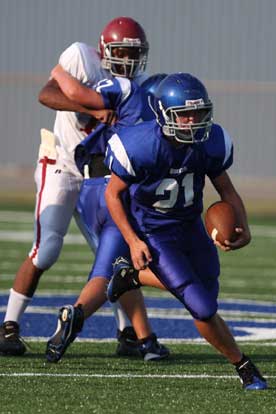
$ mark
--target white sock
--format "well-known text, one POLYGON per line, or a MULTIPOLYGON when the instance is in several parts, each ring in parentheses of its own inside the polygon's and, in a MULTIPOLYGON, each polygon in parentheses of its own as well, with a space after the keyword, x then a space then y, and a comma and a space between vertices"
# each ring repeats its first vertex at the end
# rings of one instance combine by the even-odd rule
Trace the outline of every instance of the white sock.
POLYGON ((114 303, 111 303, 116 321, 117 325, 117 327, 121 332, 126 327, 132 326, 126 314, 121 307, 118 301, 114 303))
POLYGON ((13 321, 19 323, 19 321, 29 303, 32 298, 25 296, 24 295, 17 292, 11 288, 5 317, 4 322, 9 321, 13 321))

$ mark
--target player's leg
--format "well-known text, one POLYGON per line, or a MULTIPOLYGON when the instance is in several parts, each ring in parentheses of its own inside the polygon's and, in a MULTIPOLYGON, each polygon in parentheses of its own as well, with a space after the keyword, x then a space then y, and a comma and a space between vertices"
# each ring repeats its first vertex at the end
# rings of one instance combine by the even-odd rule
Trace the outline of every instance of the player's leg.
MULTIPOLYGON (((104 195, 105 187, 107 183, 108 179, 103 177, 93 178, 94 179, 86 178, 83 181, 77 206, 74 216, 77 224, 87 241, 94 254, 95 254, 99 244, 99 236, 102 230, 102 225, 111 219, 110 215, 106 207, 104 195)), ((119 303, 119 302, 111 304, 117 326, 117 338, 119 343, 117 349, 117 353, 124 356, 125 352, 128 356, 132 351, 132 348, 128 351, 128 343, 132 344, 133 340, 137 340, 136 335, 126 314, 119 303)))
MULTIPOLYGON (((85 319, 90 316, 99 309, 107 299, 106 294, 107 285, 112 273, 112 261, 117 254, 128 253, 128 248, 121 236, 118 230, 114 225, 102 231, 93 267, 90 275, 90 279, 81 292, 74 306, 70 305, 64 306, 60 309, 58 317, 57 329, 53 335, 48 341, 46 349, 46 357, 49 362, 58 362, 68 347, 74 340, 82 328, 85 319), (106 277, 97 276, 104 273, 106 277)), ((138 292, 131 292, 129 300, 126 304, 126 309, 133 318, 133 325, 142 339, 138 342, 136 335, 131 337, 130 332, 127 337, 123 336, 117 350, 117 354, 131 356, 142 356, 146 360, 158 360, 168 356, 168 350, 157 342, 156 336, 152 332, 147 317, 143 299, 140 291, 138 292), (151 346, 149 350, 149 343, 151 346)))
MULTIPOLYGON (((77 207, 77 221, 80 227, 86 236, 92 249, 98 248, 93 274, 97 276, 101 275, 105 275, 109 277, 112 275, 112 263, 115 261, 116 257, 126 251, 128 254, 128 249, 112 219, 106 206, 104 194, 106 185, 108 180, 104 178, 95 178, 91 179, 84 179, 77 207), (106 246, 109 245, 109 260, 106 254, 106 246), (101 240, 99 247, 99 239, 101 240)), ((121 305, 117 302, 112 304, 113 310, 118 328, 117 331, 118 344, 116 353, 121 356, 138 355, 133 345, 137 338, 136 334, 126 313, 121 305)), ((138 291, 133 294, 131 303, 126 310, 132 315, 135 313, 135 323, 140 335, 144 337, 149 336, 151 332, 146 314, 142 292, 138 291), (131 307, 135 308, 135 312, 131 307)))
POLYGON ((81 331, 85 320, 100 308, 106 301, 106 293, 107 279, 103 277, 96 277, 89 280, 82 290, 74 306, 72 305, 64 305, 59 310, 56 330, 47 342, 46 351, 46 357, 49 362, 58 362, 61 358, 70 344, 74 341, 77 336, 81 331))
MULTIPOLYGON (((115 266, 115 271, 112 278, 112 282, 109 283, 108 292, 109 299, 114 300, 120 297, 120 303, 123 303, 124 299, 128 294, 128 292, 142 285, 147 286, 160 287, 158 283, 154 286, 156 277, 150 270, 137 272, 126 258, 119 258, 115 266), (143 272, 143 276, 141 277, 141 272, 143 272)), ((242 355, 235 343, 234 339, 226 326, 216 313, 212 322, 210 324, 211 319, 207 323, 195 319, 195 324, 203 337, 210 343, 218 349, 224 354, 228 355, 228 359, 233 363, 240 361, 242 355), (217 335, 220 330, 224 333, 223 338, 219 338, 219 341, 216 340, 217 335), (229 348, 231 351, 229 354, 229 348)), ((165 289, 164 285, 159 282, 161 286, 165 289)))
MULTIPOLYGON (((98 197, 94 195, 96 194, 96 187, 95 187, 95 191, 91 191, 91 187, 95 186, 96 180, 85 179, 83 183, 82 190, 80 194, 80 198, 78 204, 77 209, 74 214, 75 220, 79 228, 86 239, 93 253, 95 254, 99 243, 99 237, 98 235, 101 230, 98 225, 98 219, 97 217, 98 207, 97 203, 98 197)), ((126 314, 122 308, 119 302, 114 303, 110 303, 113 311, 117 326, 117 338, 119 343, 131 342, 137 339, 136 334, 126 314)), ((126 351, 128 353, 127 347, 123 345, 122 357, 126 351)))
POLYGON ((148 285, 146 286, 157 288, 162 290, 166 290, 166 288, 162 283, 149 268, 146 268, 146 269, 139 271, 138 279, 142 286, 143 285, 148 285))
MULTIPOLYGON (((204 317, 194 319, 194 322, 199 332, 207 341, 231 363, 234 364, 239 375, 244 388, 248 390, 263 389, 267 388, 266 382, 258 370, 250 359, 244 355, 235 340, 225 321, 216 312, 212 317, 204 319, 204 317)), ((216 249, 213 244, 207 236, 204 228, 202 222, 199 222, 193 232, 195 239, 191 239, 191 247, 190 262, 194 270, 205 288, 206 295, 215 305, 217 302, 219 287, 217 280, 219 272, 219 262, 216 249)), ((193 301, 194 297, 190 297, 189 301, 193 301)))
POLYGON ((159 289, 166 290, 166 288, 150 269, 148 268, 138 271, 134 269, 131 262, 127 257, 119 256, 114 263, 113 270, 113 274, 111 279, 108 285, 107 292, 108 298, 111 303, 121 303, 123 299, 123 295, 127 292, 138 289, 142 286, 154 287, 159 289), (121 299, 118 301, 119 297, 121 299))
POLYGON ((194 322, 198 330, 202 336, 233 364, 239 362, 242 357, 242 353, 229 329, 225 323, 217 313, 217 300, 219 289, 218 279, 220 271, 219 260, 217 250, 212 242, 207 235, 201 221, 200 221, 192 227, 192 236, 190 231, 188 236, 190 237, 189 263, 191 267, 190 273, 193 280, 183 294, 186 303, 195 318, 194 322), (197 286, 198 281, 203 288, 199 297, 195 293, 193 286, 197 286), (193 306, 198 300, 205 305, 205 309, 193 306), (212 309, 213 315, 208 311, 212 309))
POLYGON ((251 359, 242 353, 235 340, 227 325, 221 317, 217 313, 206 321, 194 320, 195 325, 200 333, 211 345, 234 365, 239 376, 244 389, 249 390, 262 390, 267 388, 267 384, 265 379, 251 360, 251 359))
MULTIPOLYGON (((97 212, 97 222, 102 223, 95 260, 88 282, 85 286, 75 304, 74 309, 63 307, 59 315, 57 329, 55 333, 48 342, 46 352, 47 359, 52 362, 58 361, 61 357, 70 343, 74 340, 76 336, 75 327, 79 328, 80 324, 74 322, 74 317, 79 318, 79 313, 73 310, 81 307, 83 320, 88 317, 93 313, 103 304, 106 299, 106 287, 113 270, 112 263, 119 254, 128 254, 128 247, 124 241, 118 229, 114 224, 110 217, 106 215, 107 211, 104 203, 90 208, 91 216, 97 212)), ((158 344, 157 340, 153 335, 147 317, 143 298, 140 291, 132 295, 131 300, 126 305, 126 310, 134 320, 134 326, 143 340, 143 342, 149 342, 161 348, 156 350, 155 354, 147 352, 147 359, 160 359, 168 355, 168 350, 158 344), (144 341, 147 337, 148 341, 144 341)), ((125 354, 126 355, 141 355, 140 348, 142 347, 141 343, 136 344, 136 337, 125 336, 121 335, 117 351, 119 355, 125 354)), ((93 228, 95 233, 98 233, 90 221, 89 228, 90 233, 93 228)), ((95 202, 97 189, 94 185, 93 199, 95 202)), ((89 203, 85 206, 91 206, 89 203)))
MULTIPOLYGON (((138 354, 141 354, 145 360, 159 360, 168 357, 169 353, 168 349, 162 345, 159 344, 154 333, 153 333, 148 320, 143 296, 139 288, 125 295, 121 304, 129 319, 135 331, 138 338, 138 354)), ((97 255, 93 271, 94 274, 106 274, 108 281, 109 281, 113 273, 113 268, 112 263, 114 263, 116 257, 121 255, 125 256, 129 254, 129 250, 127 245, 121 235, 121 234, 109 215, 110 219, 103 227, 100 239, 100 244, 97 251, 97 255)), ((127 355, 133 351, 137 356, 137 348, 136 351, 131 340, 131 343, 126 339, 120 343, 117 350, 117 354, 122 355, 122 347, 126 350, 127 355), (130 347, 127 349, 126 345, 130 347)))
MULTIPOLYGON (((240 349, 227 325, 217 312, 217 300, 219 289, 218 279, 219 273, 219 261, 216 248, 207 236, 201 221, 194 225, 190 234, 187 234, 190 240, 189 261, 192 268, 190 275, 192 275, 192 283, 187 285, 183 290, 183 302, 190 311, 194 319, 195 325, 202 336, 219 352, 231 363, 235 366, 244 388, 250 390, 267 388, 266 382, 258 370, 249 358, 244 355, 240 349), (198 281, 202 285, 203 290, 198 288, 198 281)), ((181 287, 177 289, 180 294, 181 287)))
MULTIPOLYGON (((106 291, 109 278, 96 276, 90 279, 82 290, 74 306, 81 306, 83 310, 84 319, 86 319, 98 310, 107 300, 106 291)), ((126 309, 135 328, 135 331, 139 339, 149 336, 152 332, 147 316, 143 298, 140 291, 134 292, 125 295, 124 301, 121 302, 123 309, 126 309)), ((100 270, 104 273, 107 271, 100 270)), ((115 240, 113 236, 112 240, 115 240)), ((108 238, 110 238, 109 234, 108 238)))
MULTIPOLYGON (((115 266, 115 270, 112 279, 108 287, 108 296, 110 300, 115 300, 119 298, 121 304, 129 291, 137 288, 137 283, 140 287, 141 278, 143 281, 142 285, 148 286, 152 286, 154 281, 155 276, 149 272, 144 272, 142 279, 140 276, 142 271, 139 272, 135 270, 127 259, 119 258, 115 266)), ((211 332, 211 325, 208 332, 209 322, 207 324, 195 319, 195 323, 203 337, 218 349, 222 351, 227 350, 229 345, 235 345, 231 334, 225 336, 223 340, 216 342, 213 338, 217 333, 215 330, 215 318, 213 325, 213 332, 211 332), (226 348, 222 344, 228 340, 226 348)), ((188 295, 187 296, 188 299, 192 298, 191 303, 194 299, 197 303, 202 293, 199 295, 199 289, 193 287, 191 282, 187 278, 186 284, 192 286, 188 295)), ((234 354, 231 350, 230 358, 234 358, 233 364, 241 359, 241 352, 234 346, 234 354)), ((173 293, 178 296, 179 295, 178 291, 181 290, 182 282, 181 280, 176 286, 172 287, 171 283, 168 279, 167 283, 170 290, 173 288, 173 293)), ((193 271, 190 267, 189 263, 181 263, 179 266, 179 271, 188 266, 188 274, 193 273, 193 271)), ((162 260, 162 267, 165 269, 170 266, 173 270, 173 265, 167 260, 162 260)), ((176 272, 172 270, 172 274, 176 273, 175 281, 177 279, 178 269, 176 272)))
MULTIPOLYGON (((107 300, 106 293, 107 286, 109 278, 96 276, 89 280, 81 292, 73 308, 65 306, 60 309, 59 316, 59 328, 48 342, 46 354, 47 358, 50 362, 55 362, 61 358, 67 348, 80 331, 85 320, 96 312, 107 300), (81 313, 77 312, 73 316, 75 309, 81 310, 81 313)), ((134 314, 133 325, 137 331, 134 331, 131 325, 118 333, 119 341, 116 353, 121 356, 140 356, 141 354, 137 342, 137 336, 141 338, 149 337, 152 333, 147 317, 143 299, 143 297, 140 292, 130 293, 129 302, 125 303, 130 315, 134 314)))
MULTIPOLYGON (((189 229, 185 229, 184 237, 178 229, 169 231, 167 235, 156 235, 147 239, 153 258, 151 266, 153 271, 167 288, 184 304, 194 318, 196 326, 204 338, 236 366, 237 371, 243 383, 245 389, 266 389, 266 382, 252 362, 242 354, 226 324, 217 314, 217 306, 219 263, 216 249, 206 233, 200 221, 189 229), (182 249, 187 250, 184 255, 182 249), (177 243, 172 241, 177 239, 177 243)), ((128 273, 132 270, 129 266, 128 273)))
POLYGON ((80 185, 80 180, 65 172, 57 165, 50 162, 45 159, 44 162, 39 162, 36 169, 35 178, 37 186, 37 193, 35 213, 34 232, 34 240, 32 249, 27 257, 21 265, 16 275, 13 286, 11 290, 6 312, 4 323, 0 329, 0 352, 14 354, 23 354, 26 349, 19 336, 19 325, 20 319, 31 299, 37 287, 40 278, 44 271, 53 265, 58 258, 63 242, 63 238, 67 231, 77 199, 80 185))
POLYGON ((242 353, 239 348, 235 340, 228 327, 222 318, 217 313, 206 321, 194 319, 194 322, 197 328, 201 335, 223 355, 233 364, 238 363, 242 358, 242 353))

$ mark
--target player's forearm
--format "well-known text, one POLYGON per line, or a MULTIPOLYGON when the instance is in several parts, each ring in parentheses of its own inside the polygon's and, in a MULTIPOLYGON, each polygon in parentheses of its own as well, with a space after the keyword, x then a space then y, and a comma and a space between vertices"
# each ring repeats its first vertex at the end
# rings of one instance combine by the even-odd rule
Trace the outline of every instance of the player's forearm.
POLYGON ((74 77, 63 69, 61 65, 58 65, 52 70, 51 75, 55 80, 66 97, 72 101, 92 109, 104 109, 104 103, 101 95, 92 89, 82 84, 78 79, 74 77))
POLYGON ((89 111, 88 109, 68 99, 58 87, 53 85, 50 82, 40 91, 38 99, 41 104, 49 108, 54 110, 69 111, 75 112, 88 113, 89 111))
POLYGON ((130 224, 123 206, 121 200, 109 200, 109 202, 107 197, 107 205, 108 207, 113 220, 119 229, 127 244, 130 246, 138 240, 138 237, 130 224))
POLYGON ((131 225, 129 222, 127 215, 119 194, 115 195, 111 194, 107 187, 105 195, 107 206, 111 215, 113 220, 121 232, 124 238, 128 245, 130 245, 139 239, 138 238, 131 225))
POLYGON ((119 195, 114 197, 113 197, 111 192, 108 192, 108 186, 105 194, 107 205, 109 209, 111 215, 115 223, 121 232, 121 233, 129 247, 130 251, 131 258, 134 268, 137 270, 145 269, 152 260, 151 254, 146 243, 139 238, 132 227, 129 221, 125 210, 123 204, 119 195))
POLYGON ((240 196, 236 190, 230 178, 225 171, 222 175, 212 180, 212 182, 218 192, 220 196, 222 201, 225 201, 231 204, 234 208, 236 215, 237 225, 245 230, 250 237, 250 232, 248 224, 247 216, 245 207, 243 202, 240 196))
POLYGON ((237 224, 240 227, 250 234, 250 231, 248 223, 246 210, 243 202, 241 198, 238 193, 235 190, 225 194, 222 198, 222 200, 227 202, 231 204, 234 208, 236 216, 237 224))

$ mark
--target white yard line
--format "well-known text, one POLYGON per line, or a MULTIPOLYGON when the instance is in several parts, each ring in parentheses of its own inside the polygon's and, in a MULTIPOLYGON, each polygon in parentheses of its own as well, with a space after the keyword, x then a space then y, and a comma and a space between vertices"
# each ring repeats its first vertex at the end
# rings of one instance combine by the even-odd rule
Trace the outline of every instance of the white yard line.
MULTIPOLYGON (((33 222, 34 212, 14 211, 1 210, 0 213, 0 224, 1 222, 10 223, 24 223, 28 224, 33 222)), ((263 225, 252 225, 249 227, 257 233, 262 232, 266 232, 269 228, 272 231, 267 233, 275 234, 275 238, 276 236, 276 227, 267 226, 263 225)))
MULTIPOLYGON (((86 250, 78 250, 76 251, 68 251, 70 252, 64 251, 62 253, 62 258, 67 260, 67 261, 71 263, 71 262, 75 263, 76 261, 81 262, 87 263, 87 262, 89 258, 93 259, 95 257, 94 256, 91 251, 91 256, 89 256, 90 252, 89 250, 88 254, 86 250)), ((11 259, 16 259, 21 256, 18 248, 6 248, 1 251, 0 252, 0 258, 3 260, 7 261, 11 259)))
MULTIPOLYGON (((77 276, 73 275, 65 276, 47 275, 47 277, 43 279, 45 280, 46 278, 48 282, 51 282, 51 284, 60 284, 60 283, 64 284, 81 283, 85 283, 87 279, 87 275, 88 271, 86 267, 85 272, 86 273, 83 273, 83 276, 77 276)), ((2 275, 1 276, 1 280, 4 281, 13 281, 15 276, 14 274, 4 274, 2 275)), ((80 270, 80 273, 84 272, 80 270)))
POLYGON ((9 211, 2 210, 4 211, 0 211, 0 222, 9 223, 22 223, 26 224, 30 223, 32 224, 34 216, 34 213, 32 212, 9 211))
MULTIPOLYGON (((10 231, 5 231, 1 230, 0 233, 0 241, 5 241, 22 243, 31 242, 33 239, 33 232, 31 231, 20 231, 16 230, 10 231)), ((87 243, 84 238, 81 234, 68 234, 65 236, 64 243, 66 244, 83 245, 87 244, 87 243)))
MULTIPOLYGON (((23 373, 19 372, 17 373, 0 373, 0 377, 44 377, 67 378, 124 378, 128 379, 131 378, 159 379, 238 379, 238 375, 220 375, 198 374, 130 374, 106 374, 96 373, 92 374, 62 373, 29 373, 27 372, 23 373)), ((266 376, 266 378, 272 378, 276 378, 276 376, 266 376)))
MULTIPOLYGON (((250 312, 246 311, 224 310, 220 310, 219 314, 228 320, 240 322, 247 321, 259 323, 276 323, 276 313, 272 313, 266 314, 263 312, 250 312), (266 318, 263 316, 267 316, 266 318)), ((178 308, 156 308, 147 306, 147 310, 148 316, 152 318, 157 318, 171 320, 169 319, 180 320, 192 320, 191 316, 187 313, 189 312, 184 309, 178 308)), ((49 314, 57 314, 57 310, 59 309, 59 306, 29 306, 24 313, 49 314)), ((113 317, 114 315, 112 308, 107 307, 97 311, 96 316, 108 316, 113 317)), ((0 312, 5 312, 7 306, 0 306, 0 312)))
MULTIPOLYGON (((0 223, 11 223, 11 225, 16 224, 14 223, 31 224, 32 226, 34 216, 32 212, 8 211, 2 210, 4 211, 0 211, 0 223)), ((27 242, 32 241, 33 233, 30 231, 25 231, 21 232, 15 231, 0 231, 0 241, 8 241, 27 242)), ((261 237, 276 238, 276 226, 252 225, 250 226, 253 236, 261 237)), ((87 244, 82 235, 78 234, 73 235, 67 235, 65 239, 67 243, 72 244, 87 244)))
MULTIPOLYGON (((0 230, 0 241, 18 242, 22 243, 31 242, 33 238, 33 231, 27 231, 9 230, 11 231, 4 230, 0 230)), ((256 237, 276 238, 276 227, 256 226, 251 226, 252 235, 256 237)), ((83 245, 88 244, 84 238, 81 234, 67 234, 64 239, 66 244, 70 244, 83 245)))
MULTIPOLYGON (((241 295, 237 295, 237 297, 230 298, 225 296, 225 294, 221 294, 221 302, 230 301, 234 301, 238 303, 260 304, 269 306, 271 305, 275 305, 275 301, 270 298, 275 296, 272 291, 271 295, 258 294, 248 293, 246 295, 247 297, 251 296, 253 299, 243 299, 241 295), (267 301, 265 301, 264 297, 268 297, 267 301)), ((74 289, 67 289, 63 288, 62 291, 59 289, 51 289, 50 291, 48 287, 44 289, 40 287, 39 290, 38 295, 43 297, 62 296, 66 298, 68 296, 78 296, 80 292, 78 288, 74 289)), ((156 289, 157 293, 154 292, 154 290, 150 292, 149 296, 146 291, 143 291, 145 297, 151 297, 154 299, 171 299, 172 295, 165 291, 160 291, 156 289)), ((0 289, 0 295, 9 295, 11 289, 0 289)))
MULTIPOLYGON (((192 338, 194 339, 189 338, 185 339, 181 338, 165 338, 159 337, 158 340, 163 343, 167 344, 184 345, 192 345, 207 346, 211 346, 205 339, 201 338, 192 338)), ((239 337, 240 338, 236 338, 238 343, 242 342, 242 346, 266 347, 270 347, 275 348, 276 342, 272 340, 268 339, 264 340, 252 339, 254 340, 248 340, 248 337, 243 340, 239 337)), ((117 343, 117 339, 113 337, 114 338, 81 338, 77 337, 74 342, 77 343, 117 343)), ((48 341, 49 337, 25 337, 27 343, 31 342, 37 342, 44 343, 48 341)))

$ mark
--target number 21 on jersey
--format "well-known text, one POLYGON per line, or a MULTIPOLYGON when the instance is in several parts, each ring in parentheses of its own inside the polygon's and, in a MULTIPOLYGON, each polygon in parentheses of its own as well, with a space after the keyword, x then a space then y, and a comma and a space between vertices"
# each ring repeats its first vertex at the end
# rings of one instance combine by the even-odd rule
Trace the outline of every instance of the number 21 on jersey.
POLYGON ((187 207, 193 204, 194 196, 194 191, 193 187, 194 181, 194 173, 186 174, 180 184, 175 178, 167 178, 163 179, 159 185, 156 190, 156 195, 167 195, 167 199, 160 200, 154 203, 153 206, 158 212, 166 213, 169 209, 173 209, 177 202, 179 195, 183 201, 183 208, 187 207))

